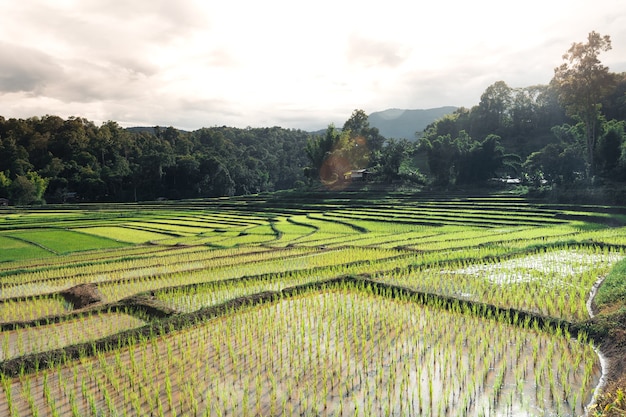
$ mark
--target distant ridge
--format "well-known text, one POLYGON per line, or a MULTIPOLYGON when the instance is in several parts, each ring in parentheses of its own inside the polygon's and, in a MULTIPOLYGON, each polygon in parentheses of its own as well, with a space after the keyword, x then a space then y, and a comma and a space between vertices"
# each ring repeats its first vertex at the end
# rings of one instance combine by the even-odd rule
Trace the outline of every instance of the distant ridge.
POLYGON ((453 106, 445 106, 443 107, 428 109, 389 109, 382 111, 372 113, 368 116, 368 120, 371 127, 375 127, 379 129, 380 134, 386 138, 390 138, 416 140, 416 132, 420 133, 430 124, 446 115, 454 112, 458 108, 453 106))
MULTIPOLYGON (((155 132, 156 126, 135 126, 133 127, 128 127, 124 130, 126 130, 133 133, 140 133, 144 132, 146 133, 155 134, 155 132)), ((175 129, 178 131, 182 133, 189 133, 189 131, 179 129, 175 129)), ((161 131, 164 131, 167 127, 165 126, 160 126, 161 131)))
MULTIPOLYGON (((386 138, 416 140, 416 133, 420 133, 430 124, 446 115, 454 112, 458 108, 453 106, 444 106, 444 107, 425 109, 399 109, 395 108, 371 113, 368 117, 369 126, 378 128, 380 134, 386 138)), ((126 130, 135 133, 145 133, 155 134, 155 126, 136 126, 126 128, 126 130)), ((317 131, 308 132, 315 135, 324 135, 327 129, 321 129, 317 131)), ((182 133, 190 133, 187 130, 175 129, 182 133)), ((335 126, 340 131, 342 126, 335 126)), ((161 126, 163 132, 167 127, 161 126)))

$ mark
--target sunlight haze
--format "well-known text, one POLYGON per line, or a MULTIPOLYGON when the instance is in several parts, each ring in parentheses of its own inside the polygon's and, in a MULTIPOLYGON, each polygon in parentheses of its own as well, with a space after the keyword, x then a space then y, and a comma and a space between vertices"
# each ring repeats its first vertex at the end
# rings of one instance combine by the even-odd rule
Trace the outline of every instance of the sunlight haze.
POLYGON ((501 79, 513 88, 548 83, 571 43, 585 41, 589 31, 611 36, 613 49, 599 57, 614 72, 626 72, 626 4, 623 0, 502 2, 489 0, 420 2, 322 1, 306 3, 280 0, 212 2, 194 1, 16 1, 0 0, 0 116, 24 118, 48 114, 84 117, 98 123, 112 119, 124 126, 170 125, 191 130, 206 126, 277 126, 310 130, 324 129, 330 122, 341 126, 355 108, 364 109, 367 113, 392 108, 423 109, 450 105, 470 107, 477 104, 485 88, 501 79))

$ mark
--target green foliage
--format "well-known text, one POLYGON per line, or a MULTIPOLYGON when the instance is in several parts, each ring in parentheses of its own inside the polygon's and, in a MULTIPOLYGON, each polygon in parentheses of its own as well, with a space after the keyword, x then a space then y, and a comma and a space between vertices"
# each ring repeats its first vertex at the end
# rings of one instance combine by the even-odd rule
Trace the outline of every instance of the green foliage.
POLYGON ((22 205, 36 203, 42 203, 44 193, 48 185, 49 179, 43 178, 35 172, 30 171, 24 175, 18 175, 11 183, 9 187, 10 200, 15 204, 22 205))
POLYGON ((323 135, 312 136, 306 132, 275 127, 238 129, 224 126, 184 132, 170 126, 127 130, 110 120, 99 127, 85 119, 76 116, 65 120, 57 116, 34 117, 27 119, 0 119, 0 197, 10 197, 12 204, 82 201, 127 201, 195 198, 242 195, 303 187, 305 180, 311 185, 320 181, 329 184, 341 183, 349 170, 368 168, 380 181, 391 182, 400 179, 423 180, 416 167, 424 170, 428 159, 432 183, 440 185, 480 183, 494 175, 521 175, 535 185, 573 182, 584 179, 597 184, 598 177, 621 181, 626 178, 626 159, 624 125, 626 118, 626 75, 611 73, 598 59, 599 54, 611 48, 610 38, 591 31, 585 43, 574 43, 564 56, 566 62, 557 68, 550 84, 513 88, 499 80, 485 88, 478 104, 471 108, 460 108, 429 125, 424 131, 416 152, 412 143, 384 138, 376 127, 372 127, 364 110, 356 109, 338 132, 331 124, 323 135), (410 156, 415 162, 415 167, 406 163, 410 156))
POLYGON ((626 140, 625 125, 626 121, 619 121, 613 120, 603 124, 603 132, 598 141, 595 158, 598 172, 608 176, 615 174, 621 157, 623 144, 626 140))
POLYGON ((296 182, 304 179, 302 168, 306 165, 306 156, 302 151, 309 136, 306 132, 277 128, 240 129, 225 127, 204 128, 193 132, 182 132, 172 127, 137 130, 125 130, 115 122, 109 121, 98 127, 85 119, 77 118, 62 119, 56 116, 46 116, 42 118, 16 119, 0 119, 0 170, 3 174, 0 192, 10 197, 13 204, 26 204, 43 201, 53 202, 114 200, 119 201, 147 200, 162 197, 170 199, 208 197, 246 194, 292 188, 296 182), (6 179, 11 182, 12 190, 8 187, 6 179))
POLYGON ((507 127, 511 122, 510 112, 512 100, 512 89, 503 81, 499 81, 489 86, 481 96, 480 102, 477 109, 478 117, 481 121, 481 125, 485 132, 497 134, 501 134, 503 128, 507 127))
POLYGON ((389 138, 380 153, 380 162, 383 179, 389 182, 391 182, 401 177, 400 170, 404 162, 414 147, 412 143, 405 139, 397 140, 389 138))
MULTIPOLYGON (((512 89, 502 80, 487 87, 478 105, 470 109, 461 108, 428 126, 424 133, 425 140, 420 148, 428 157, 435 183, 448 184, 463 181, 462 169, 455 162, 463 152, 454 139, 467 135, 473 138, 487 138, 491 133, 500 136, 500 144, 508 155, 519 155, 523 163, 523 175, 531 184, 543 185, 545 181, 552 183, 569 183, 598 176, 622 180, 626 177, 626 157, 622 156, 625 139, 623 126, 626 116, 624 94, 626 90, 626 80, 622 74, 613 74, 597 59, 600 53, 611 49, 610 38, 591 31, 586 43, 574 43, 563 57, 567 62, 555 69, 555 76, 549 85, 512 89), (440 149, 448 149, 447 154, 440 149)), ((480 170, 479 161, 475 161, 471 167, 480 170)))
POLYGON ((530 183, 536 185, 540 185, 543 180, 556 184, 571 182, 582 177, 584 169, 584 158, 579 152, 575 152, 573 148, 554 143, 548 145, 539 151, 533 153, 528 157, 523 166, 525 173, 525 179, 530 183))
POLYGON ((0 197, 3 198, 7 198, 9 195, 10 187, 12 182, 7 174, 7 173, 0 171, 0 197))
POLYGON ((360 109, 355 109, 350 118, 345 122, 342 131, 350 131, 350 138, 356 146, 363 148, 362 152, 367 153, 367 152, 374 153, 379 152, 382 148, 386 139, 380 134, 378 129, 369 125, 368 117, 364 111, 360 109))
POLYGON ((618 388, 615 392, 598 395, 597 403, 592 406, 590 410, 592 417, 623 417, 626 413, 626 399, 625 388, 618 388))
POLYGON ((307 171, 307 176, 311 181, 321 179, 321 177, 324 173, 322 171, 324 164, 335 150, 336 149, 340 139, 340 134, 335 129, 334 125, 330 124, 328 127, 324 135, 311 138, 307 141, 305 151, 311 165, 309 171, 307 171))
POLYGON ((626 259, 615 264, 603 282, 596 295, 595 302, 599 309, 617 302, 626 303, 626 259))
POLYGON ((609 36, 602 36, 594 31, 588 34, 587 43, 574 43, 562 58, 567 62, 556 68, 553 82, 558 92, 559 99, 566 109, 569 115, 583 122, 585 127, 586 151, 589 174, 595 174, 595 163, 594 159, 597 139, 596 132, 600 118, 601 100, 610 93, 614 86, 615 80, 607 67, 602 65, 598 57, 599 53, 611 50, 611 41, 609 36))
POLYGON ((492 134, 500 136, 502 145, 505 149, 507 154, 518 154, 523 161, 528 155, 544 146, 550 141, 555 140, 550 131, 553 126, 566 121, 563 109, 558 103, 553 87, 543 85, 512 89, 501 80, 486 88, 481 98, 480 104, 469 109, 465 108, 458 108, 455 112, 436 121, 427 127, 424 132, 424 137, 431 141, 440 136, 449 135, 453 138, 459 136, 460 132, 464 131, 472 137, 481 140, 492 134))
POLYGON ((515 170, 519 164, 519 157, 512 155, 506 155, 500 143, 500 137, 496 135, 489 135, 481 142, 473 140, 465 131, 461 131, 456 139, 452 140, 450 135, 441 136, 432 141, 425 137, 420 140, 420 149, 425 151, 428 157, 428 162, 431 174, 435 177, 435 183, 439 185, 458 184, 475 184, 483 182, 496 175, 503 170, 515 170))
POLYGON ((585 166, 586 168, 584 137, 584 126, 580 123, 574 126, 567 124, 552 127, 552 132, 558 142, 551 143, 528 156, 523 166, 526 180, 532 184, 539 185, 544 180, 552 184, 569 184, 577 181, 585 177, 585 166))
POLYGON ((370 127, 367 116, 364 111, 356 109, 345 123, 340 133, 331 124, 323 136, 314 137, 308 140, 305 150, 310 163, 305 175, 311 182, 320 180, 327 185, 341 184, 345 176, 350 170, 365 169, 375 172, 378 180, 390 182, 401 177, 399 169, 413 150, 413 144, 407 140, 385 139, 375 127, 370 127))

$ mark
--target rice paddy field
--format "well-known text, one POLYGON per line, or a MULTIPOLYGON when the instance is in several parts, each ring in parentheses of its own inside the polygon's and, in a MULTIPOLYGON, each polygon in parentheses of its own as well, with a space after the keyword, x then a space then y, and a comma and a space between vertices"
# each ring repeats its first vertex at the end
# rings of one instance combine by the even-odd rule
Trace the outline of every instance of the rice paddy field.
POLYGON ((625 308, 623 298, 605 305, 593 301, 608 275, 611 287, 626 255, 626 210, 620 207, 551 205, 506 195, 472 196, 350 192, 337 193, 282 194, 177 202, 0 208, 0 416, 556 416, 611 415, 622 411, 622 355, 615 338, 620 329, 608 326, 605 313, 625 308))

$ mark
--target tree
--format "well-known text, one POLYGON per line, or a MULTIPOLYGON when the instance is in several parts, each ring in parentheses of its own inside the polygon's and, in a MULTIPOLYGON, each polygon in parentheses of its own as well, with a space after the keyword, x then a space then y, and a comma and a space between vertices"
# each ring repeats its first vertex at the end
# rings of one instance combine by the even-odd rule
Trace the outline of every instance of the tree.
POLYGON ((400 169, 409 152, 411 145, 409 141, 405 139, 398 140, 392 139, 388 139, 381 152, 381 160, 382 176, 386 181, 391 182, 400 177, 400 169))
POLYGON ((199 192, 208 197, 229 196, 234 195, 236 185, 231 176, 229 170, 222 161, 217 158, 212 156, 209 156, 201 161, 200 167, 201 179, 199 192))
POLYGON ((10 187, 12 182, 9 177, 8 173, 4 172, 5 171, 0 171, 0 198, 7 198, 9 195, 10 187))
POLYGON ((29 161, 29 155, 27 150, 22 146, 18 144, 15 138, 11 137, 0 139, 0 170, 6 170, 10 171, 12 175, 24 175, 29 171, 33 169, 33 165, 29 161))
POLYGON ((512 127, 515 134, 522 135, 536 127, 537 123, 536 116, 538 112, 537 109, 537 97, 541 94, 542 90, 541 86, 534 86, 530 87, 512 90, 511 111, 510 109, 512 127))
POLYGON ((385 139, 379 132, 378 128, 374 127, 370 127, 367 114, 362 109, 355 109, 349 119, 344 124, 342 131, 350 131, 350 138, 357 146, 362 148, 366 151, 372 153, 378 152, 382 149, 385 139))
POLYGON ((43 178, 34 172, 29 172, 25 175, 18 175, 12 182, 9 189, 11 200, 20 205, 43 202, 43 195, 46 189, 49 180, 43 178))
POLYGON ((478 106, 479 113, 484 131, 479 133, 487 134, 494 133, 501 133, 501 129, 505 127, 509 121, 509 115, 508 115, 512 100, 512 89, 503 81, 498 81, 489 86, 481 96, 480 102, 478 106))
POLYGON ((585 163, 584 159, 585 149, 583 135, 584 128, 580 122, 579 124, 573 126, 566 124, 552 127, 552 132, 557 142, 555 143, 550 143, 539 150, 531 153, 526 159, 523 166, 524 175, 529 180, 539 186, 541 180, 545 180, 552 183, 570 183, 580 179, 584 173, 584 167, 585 163))
POLYGON ((609 120, 626 120, 626 72, 614 74, 615 80, 615 87, 610 95, 608 95, 603 103, 603 111, 608 121, 609 120))
POLYGON ((555 69, 555 74, 552 81, 558 92, 559 100, 566 109, 568 115, 583 122, 585 127, 587 176, 595 175, 595 166, 594 161, 598 120, 600 116, 601 101, 612 90, 614 83, 614 77, 606 66, 602 65, 598 57, 599 53, 611 50, 611 41, 609 36, 602 36, 593 30, 588 36, 586 43, 573 43, 567 53, 562 56, 566 62, 555 69))
POLYGON ((622 145, 624 141, 626 128, 625 129, 626 122, 613 120, 603 124, 603 133, 598 140, 598 143, 596 149, 597 167, 598 171, 607 176, 612 175, 618 166, 619 161, 622 150, 622 145))
POLYGON ((458 183, 465 183, 469 184, 482 182, 504 173, 516 173, 521 164, 519 156, 512 154, 506 154, 503 147, 500 143, 500 137, 491 133, 481 142, 474 141, 469 151, 464 156, 460 163, 461 169, 458 183))
POLYGON ((364 130, 369 129, 369 123, 367 114, 363 110, 359 109, 355 109, 348 120, 344 124, 342 130, 349 130, 357 134, 364 130))
POLYGON ((308 173, 309 180, 319 179, 320 177, 322 168, 327 158, 331 155, 339 141, 340 135, 332 124, 328 126, 328 127, 324 136, 310 138, 306 144, 305 152, 311 164, 308 173))
POLYGON ((453 140, 450 135, 440 136, 433 140, 431 140, 425 137, 420 139, 419 144, 419 150, 426 152, 430 172, 436 185, 447 185, 456 183, 459 173, 459 164, 461 156, 468 145, 465 142, 469 137, 465 131, 461 131, 456 139, 453 140))

